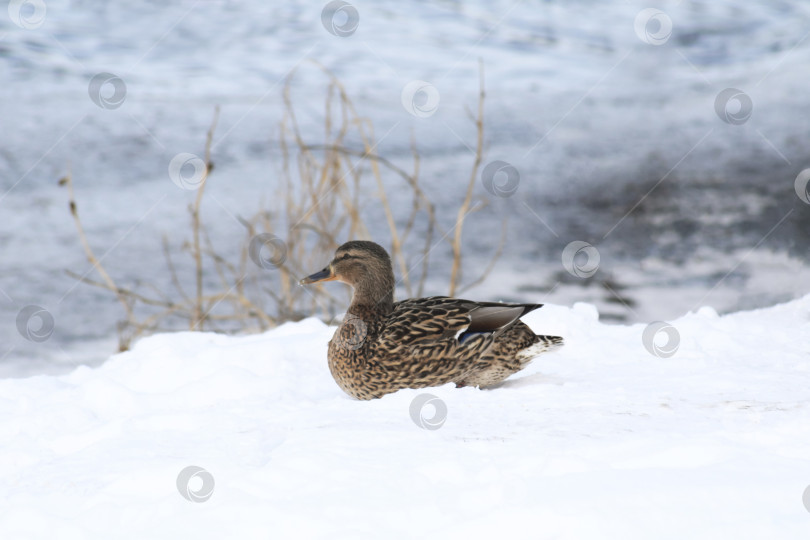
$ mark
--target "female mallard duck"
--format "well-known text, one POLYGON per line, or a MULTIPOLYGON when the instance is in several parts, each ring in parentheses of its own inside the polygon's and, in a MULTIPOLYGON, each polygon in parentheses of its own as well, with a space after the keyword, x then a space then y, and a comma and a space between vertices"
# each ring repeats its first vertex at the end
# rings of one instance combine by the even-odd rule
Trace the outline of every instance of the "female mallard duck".
POLYGON ((542 306, 542 304, 513 304, 478 302, 439 296, 393 302, 395 283, 390 256, 380 245, 367 241, 350 241, 339 247, 334 258, 326 268, 301 280, 301 285, 338 279, 354 288, 353 297, 344 320, 329 343, 328 356, 330 370, 334 379, 345 392, 358 399, 373 399, 404 388, 421 388, 454 382, 458 386, 486 387, 496 384, 525 367, 535 356, 562 344, 562 337, 535 335, 530 328, 519 320, 524 315, 542 306))

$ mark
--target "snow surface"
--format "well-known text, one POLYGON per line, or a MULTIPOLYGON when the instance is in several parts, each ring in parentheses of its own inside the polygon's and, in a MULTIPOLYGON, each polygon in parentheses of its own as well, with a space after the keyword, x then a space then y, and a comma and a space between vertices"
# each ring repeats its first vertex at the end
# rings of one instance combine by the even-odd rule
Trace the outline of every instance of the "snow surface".
POLYGON ((334 330, 314 318, 285 325, 260 335, 232 337, 202 333, 161 334, 141 340, 132 351, 114 356, 99 368, 80 367, 68 375, 0 380, 0 502, 0 538, 472 538, 780 538, 809 538, 810 516, 801 499, 810 481, 810 295, 772 308, 720 316, 707 307, 670 322, 680 334, 679 349, 669 358, 653 356, 642 343, 643 325, 623 326, 600 324, 595 306, 579 303, 570 308, 548 305, 524 318, 536 331, 565 336, 567 346, 545 355, 498 388, 487 390, 446 386, 425 390, 405 390, 371 402, 354 401, 340 391, 326 367, 326 345, 334 330), (422 429, 410 417, 412 401, 427 392, 441 399, 421 411, 427 420, 445 405, 446 421, 437 429, 422 429), (209 500, 190 502, 178 492, 178 474, 191 465, 211 473, 213 492, 200 474, 188 482, 192 494, 210 491, 209 500))

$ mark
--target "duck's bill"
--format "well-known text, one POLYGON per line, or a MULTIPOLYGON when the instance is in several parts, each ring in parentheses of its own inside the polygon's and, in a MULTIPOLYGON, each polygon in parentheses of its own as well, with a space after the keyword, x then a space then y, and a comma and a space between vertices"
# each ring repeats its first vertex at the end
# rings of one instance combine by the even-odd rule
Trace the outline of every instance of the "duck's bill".
POLYGON ((315 273, 300 280, 299 284, 304 285, 319 282, 331 281, 336 279, 336 276, 332 273, 331 269, 327 267, 327 268, 315 273))

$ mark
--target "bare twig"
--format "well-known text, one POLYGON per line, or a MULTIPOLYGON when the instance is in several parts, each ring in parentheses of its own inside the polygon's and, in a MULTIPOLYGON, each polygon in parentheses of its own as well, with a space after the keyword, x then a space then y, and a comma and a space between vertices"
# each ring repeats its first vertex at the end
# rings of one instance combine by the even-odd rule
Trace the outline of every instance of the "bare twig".
POLYGON ((485 93, 484 88, 484 73, 483 62, 479 59, 479 89, 478 112, 475 122, 477 134, 476 151, 469 182, 464 200, 458 211, 452 246, 453 258, 448 295, 454 296, 460 281, 460 276, 462 257, 462 235, 464 219, 469 212, 474 187, 478 174, 483 152, 483 122, 485 93))
MULTIPOLYGON (((161 300, 157 300, 144 296, 129 289, 114 286, 105 281, 99 281, 91 279, 86 276, 67 270, 66 274, 86 284, 113 292, 116 296, 127 297, 151 306, 167 307, 174 307, 175 304, 169 301, 161 300)), ((131 303, 127 300, 127 304, 131 303)))
POLYGON ((219 115, 219 106, 216 106, 214 116, 206 137, 205 152, 204 156, 205 168, 196 196, 194 204, 191 210, 193 246, 192 254, 194 259, 195 267, 196 300, 190 326, 191 330, 197 329, 202 330, 204 323, 203 319, 204 315, 202 303, 203 289, 203 276, 202 253, 200 247, 200 209, 208 176, 213 166, 211 159, 211 147, 214 131, 216 127, 219 115))
MULTIPOLYGON (((114 292, 117 298, 124 308, 128 320, 134 320, 133 308, 126 294, 122 292, 124 290, 117 286, 94 253, 88 241, 78 213, 77 206, 75 200, 73 186, 72 175, 69 171, 59 182, 59 185, 64 185, 68 188, 69 208, 81 243, 88 261, 101 277, 107 289, 114 292)), ((124 341, 119 338, 119 350, 126 350, 130 344, 128 340, 124 341)))
MULTIPOLYGON (((180 245, 190 255, 193 279, 181 279, 182 266, 176 266, 169 240, 163 237, 162 246, 169 273, 169 292, 165 294, 152 284, 135 284, 140 289, 120 287, 115 283, 92 252, 77 214, 70 175, 60 182, 68 186, 70 206, 86 256, 100 276, 99 281, 69 271, 78 280, 112 292, 125 308, 126 318, 119 325, 120 347, 125 349, 133 339, 148 333, 173 329, 183 323, 193 330, 211 329, 260 331, 288 320, 297 320, 318 310, 331 319, 348 304, 349 289, 343 298, 321 287, 307 288, 296 286, 300 278, 314 268, 320 268, 346 238, 369 238, 365 207, 373 203, 383 214, 391 239, 391 256, 407 290, 421 296, 429 274, 434 235, 451 236, 437 221, 435 205, 419 184, 420 160, 415 143, 411 141, 413 172, 409 173, 399 165, 376 152, 377 143, 371 121, 360 116, 342 84, 324 66, 318 66, 328 77, 324 115, 324 141, 307 143, 300 130, 291 91, 292 74, 282 90, 285 115, 280 126, 281 171, 279 207, 259 210, 252 216, 238 219, 246 228, 236 262, 231 262, 219 252, 209 236, 201 212, 206 183, 212 170, 212 143, 219 116, 218 106, 206 135, 203 176, 190 209, 191 238, 180 245), (250 243, 259 233, 271 233, 285 240, 286 258, 266 268, 251 264, 250 243), (392 204, 390 177, 401 179, 412 201, 392 204), (421 262, 418 277, 409 275, 406 252, 414 249, 421 262), (417 231, 424 236, 424 243, 412 240, 417 231), (183 286, 190 281, 194 283, 192 291, 183 286)), ((483 115, 484 83, 482 67, 478 106, 476 155, 466 195, 458 211, 452 240, 453 264, 450 279, 451 294, 458 289, 461 278, 463 218, 480 207, 472 205, 472 193, 483 153, 483 115)), ((503 248, 503 239, 486 270, 467 288, 481 282, 490 272, 503 248)))
POLYGON ((461 294, 481 283, 487 278, 494 268, 497 262, 502 254, 504 249, 507 230, 507 224, 504 222, 501 229, 501 234, 498 246, 495 252, 491 258, 487 266, 477 279, 465 285, 459 289, 458 294, 461 294))

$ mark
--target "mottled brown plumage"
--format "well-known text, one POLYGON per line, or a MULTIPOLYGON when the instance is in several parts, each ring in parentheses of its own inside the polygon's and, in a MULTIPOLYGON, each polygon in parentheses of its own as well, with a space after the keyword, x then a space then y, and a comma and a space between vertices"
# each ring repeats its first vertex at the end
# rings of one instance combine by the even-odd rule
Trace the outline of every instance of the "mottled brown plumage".
POLYGON ((351 305, 329 344, 328 352, 329 368, 336 382, 348 394, 359 399, 372 399, 405 388, 421 388, 454 382, 459 386, 490 387, 523 368, 537 355, 562 344, 561 337, 536 335, 519 318, 543 305, 535 304, 513 304, 478 302, 440 296, 393 302, 395 282, 390 258, 382 247, 372 242, 352 240, 338 248, 334 258, 325 269, 301 280, 302 284, 338 280, 354 287, 351 305))

